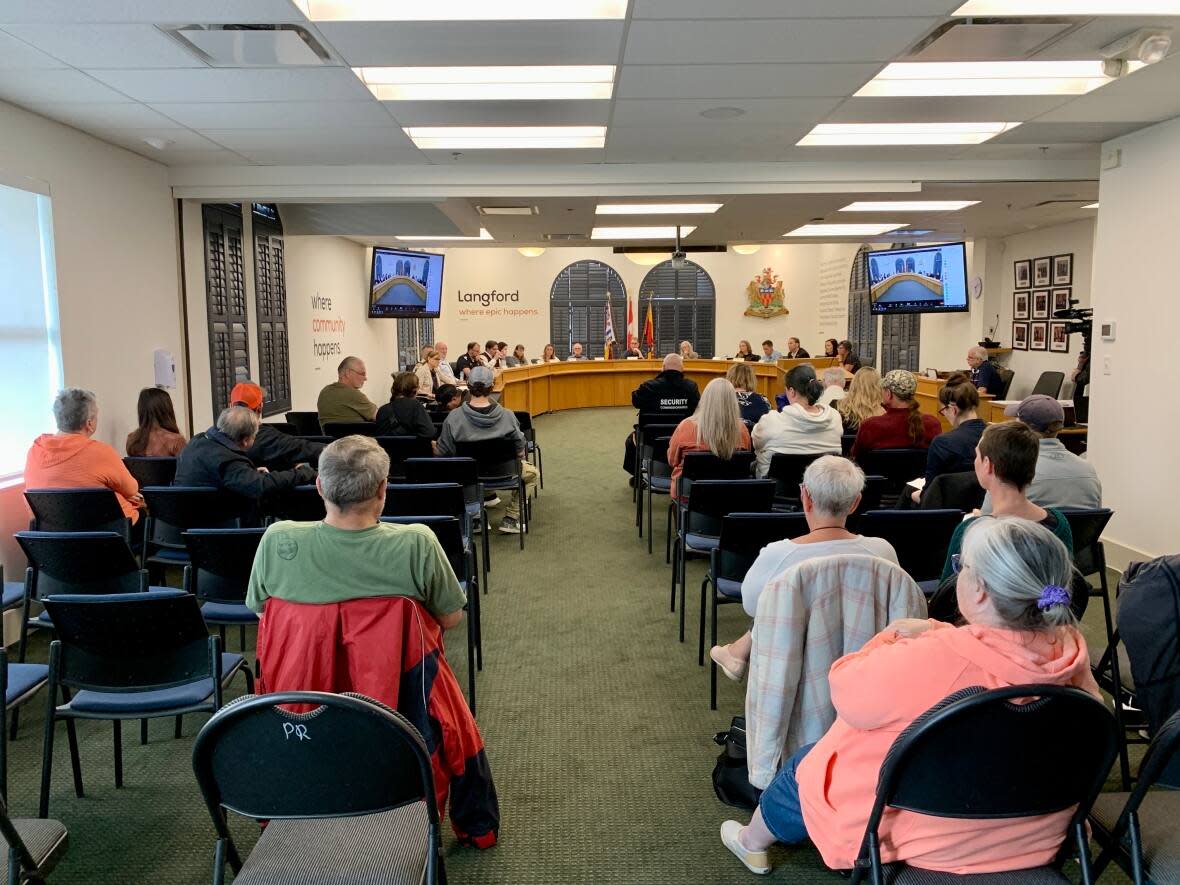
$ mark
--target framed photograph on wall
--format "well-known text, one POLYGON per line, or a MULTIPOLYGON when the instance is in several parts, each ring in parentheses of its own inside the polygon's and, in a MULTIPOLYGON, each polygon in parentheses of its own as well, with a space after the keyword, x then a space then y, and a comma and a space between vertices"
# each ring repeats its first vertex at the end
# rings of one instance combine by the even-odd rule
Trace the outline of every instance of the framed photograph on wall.
POLYGON ((1027 321, 1030 317, 1030 293, 1027 291, 1018 291, 1014 293, 1013 314, 1014 321, 1027 321))
POLYGON ((1051 271, 1053 260, 1051 257, 1036 258, 1033 262, 1033 285, 1039 287, 1048 287, 1051 283, 1051 271))
POLYGON ((1024 322, 1014 322, 1012 329, 1012 346, 1014 350, 1019 350, 1023 351, 1028 350, 1028 323, 1024 322))
POLYGON ((1029 325, 1029 350, 1036 351, 1044 351, 1048 349, 1048 329, 1049 323, 1045 322, 1031 322, 1029 325))
POLYGON ((1069 336, 1067 323, 1063 322, 1049 322, 1049 350, 1053 352, 1064 353, 1069 353, 1069 336))
POLYGON ((1014 262, 1014 289, 1026 289, 1032 286, 1031 275, 1031 260, 1027 259, 1014 262))
POLYGON ((1049 290, 1034 290, 1031 294, 1031 316, 1033 320, 1042 319, 1048 319, 1049 315, 1050 294, 1049 290))
POLYGON ((1069 302, 1071 298, 1071 288, 1052 289, 1051 310, 1055 313, 1060 310, 1066 310, 1070 307, 1069 302))
POLYGON ((1052 284, 1055 286, 1072 286, 1072 267, 1073 253, 1058 255, 1053 257, 1052 272, 1052 284))

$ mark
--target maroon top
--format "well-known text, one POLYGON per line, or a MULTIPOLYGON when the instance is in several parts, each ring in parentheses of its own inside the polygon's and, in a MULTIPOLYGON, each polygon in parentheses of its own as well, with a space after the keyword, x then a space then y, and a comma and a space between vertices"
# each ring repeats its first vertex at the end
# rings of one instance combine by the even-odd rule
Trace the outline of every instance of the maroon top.
POLYGON ((886 408, 884 415, 868 418, 861 422, 851 453, 854 460, 860 453, 876 449, 893 448, 928 448, 933 438, 941 432, 941 425, 936 417, 922 413, 923 436, 916 442, 912 440, 907 427, 909 408, 886 408))

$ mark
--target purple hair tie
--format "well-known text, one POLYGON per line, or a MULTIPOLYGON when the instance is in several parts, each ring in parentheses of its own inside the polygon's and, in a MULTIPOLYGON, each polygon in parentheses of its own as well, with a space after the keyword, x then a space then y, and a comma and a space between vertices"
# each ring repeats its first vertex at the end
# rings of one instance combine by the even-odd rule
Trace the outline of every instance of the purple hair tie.
POLYGON ((1037 604, 1038 608, 1042 611, 1046 611, 1051 608, 1058 605, 1069 605, 1071 601, 1070 593, 1064 588, 1060 586, 1050 584, 1045 586, 1042 591, 1037 604))

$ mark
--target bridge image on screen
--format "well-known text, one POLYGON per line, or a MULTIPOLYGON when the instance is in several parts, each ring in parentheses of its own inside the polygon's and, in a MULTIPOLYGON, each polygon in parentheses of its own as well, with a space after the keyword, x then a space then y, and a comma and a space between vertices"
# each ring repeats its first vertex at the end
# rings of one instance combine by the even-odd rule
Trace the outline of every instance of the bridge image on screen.
POLYGON ((371 293, 371 306, 406 306, 420 308, 426 304, 430 269, 430 263, 427 255, 421 258, 379 253, 374 255, 373 282, 371 293))
POLYGON ((941 303, 944 297, 943 256, 941 251, 929 251, 921 253, 894 256, 887 254, 874 255, 869 258, 871 287, 870 292, 873 303, 887 304, 897 302, 912 303, 926 301, 941 303))

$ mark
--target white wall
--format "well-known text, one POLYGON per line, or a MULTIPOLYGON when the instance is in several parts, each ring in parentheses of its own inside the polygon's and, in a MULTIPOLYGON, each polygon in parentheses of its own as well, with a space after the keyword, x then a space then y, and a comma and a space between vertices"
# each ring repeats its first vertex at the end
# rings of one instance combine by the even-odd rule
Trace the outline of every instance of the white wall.
POLYGON ((1176 463, 1176 440, 1180 427, 1180 417, 1168 392, 1176 390, 1180 371, 1175 355, 1180 306, 1173 272, 1180 218, 1180 120, 1172 120, 1108 143, 1102 150, 1121 149, 1121 166, 1102 172, 1094 258, 1093 297, 1096 330, 1091 389, 1089 457, 1103 482, 1105 502, 1116 514, 1106 532, 1108 555, 1139 558, 1178 552, 1175 511, 1180 495, 1180 471, 1176 463), (1107 320, 1117 321, 1117 340, 1102 341, 1096 327, 1107 320))
MULTIPOLYGON (((126 436, 136 425, 136 398, 141 387, 154 385, 153 349, 170 349, 179 364, 183 346, 179 302, 176 224, 165 167, 71 129, 0 101, 0 170, 7 178, 25 177, 48 183, 52 203, 65 383, 94 390, 100 407, 98 437, 122 451, 126 436)), ((0 490, 0 554, 10 573, 23 572, 23 560, 10 537, 27 518, 20 485, 0 490)), ((186 421, 183 377, 178 377, 179 388, 170 391, 180 422, 186 421)))
POLYGON ((978 275, 984 281, 984 295, 977 299, 969 289, 967 298, 968 312, 922 315, 920 325, 919 372, 931 368, 941 370, 966 369, 966 350, 983 338, 994 319, 994 312, 988 317, 986 293, 998 284, 985 269, 988 244, 984 241, 966 242, 967 284, 978 275))

